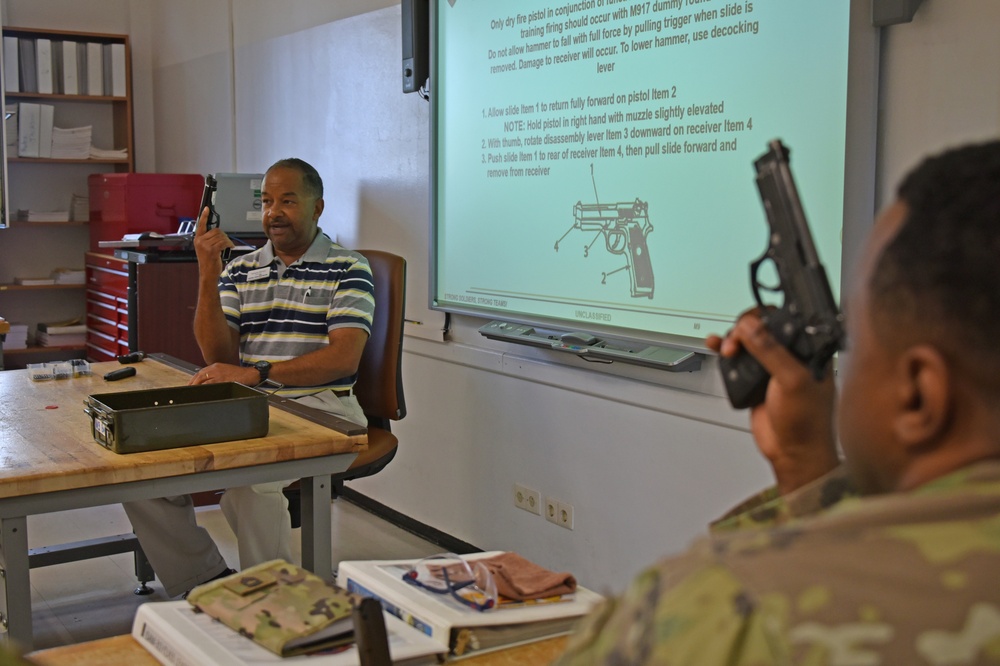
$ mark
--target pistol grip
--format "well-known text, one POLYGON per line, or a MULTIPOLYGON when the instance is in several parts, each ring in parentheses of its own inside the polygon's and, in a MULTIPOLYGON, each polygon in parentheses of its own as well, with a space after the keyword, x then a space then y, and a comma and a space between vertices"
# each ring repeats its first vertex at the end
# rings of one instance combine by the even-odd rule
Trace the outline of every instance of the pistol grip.
MULTIPOLYGON (((734 358, 720 357, 719 363, 723 379, 730 402, 735 409, 741 409, 753 407, 763 402, 766 396, 770 375, 757 359, 742 349, 734 358)), ((795 328, 792 317, 783 310, 771 310, 764 317, 764 323, 776 340, 797 356, 802 357, 793 347, 795 328)))
POLYGON ((741 351, 737 356, 731 358, 721 357, 719 363, 723 379, 731 405, 736 409, 743 409, 753 407, 763 402, 765 398, 770 375, 754 357, 745 351, 741 351))

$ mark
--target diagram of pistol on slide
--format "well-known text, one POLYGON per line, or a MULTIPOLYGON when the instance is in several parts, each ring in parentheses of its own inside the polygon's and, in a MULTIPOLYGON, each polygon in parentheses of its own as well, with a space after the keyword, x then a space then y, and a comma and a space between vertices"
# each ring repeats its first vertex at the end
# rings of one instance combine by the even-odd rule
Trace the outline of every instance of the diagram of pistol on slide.
POLYGON ((603 236, 607 251, 613 255, 625 255, 626 264, 609 272, 602 272, 601 284, 606 284, 607 277, 626 269, 630 276, 631 296, 653 298, 654 278, 651 261, 649 257, 646 237, 654 230, 648 218, 648 203, 637 198, 633 201, 600 204, 593 172, 593 164, 591 164, 591 173, 595 196, 595 203, 577 202, 574 207, 574 223, 555 244, 554 248, 558 252, 560 243, 575 229, 596 234, 589 244, 584 247, 584 257, 588 257, 591 247, 603 236))

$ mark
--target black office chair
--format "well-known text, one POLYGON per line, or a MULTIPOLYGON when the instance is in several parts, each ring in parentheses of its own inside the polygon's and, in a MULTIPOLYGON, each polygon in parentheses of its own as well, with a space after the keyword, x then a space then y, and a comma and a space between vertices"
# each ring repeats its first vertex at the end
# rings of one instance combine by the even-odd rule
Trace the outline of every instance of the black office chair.
MULTIPOLYGON (((357 250, 369 260, 373 275, 376 305, 370 335, 360 361, 354 391, 368 419, 368 449, 362 452, 347 470, 332 477, 332 491, 335 496, 343 487, 344 482, 374 474, 384 468, 395 456, 399 440, 391 433, 390 423, 401 419, 406 415, 401 368, 405 299, 406 261, 398 255, 378 250, 357 250)), ((300 490, 295 484, 285 489, 294 528, 300 525, 300 490)))

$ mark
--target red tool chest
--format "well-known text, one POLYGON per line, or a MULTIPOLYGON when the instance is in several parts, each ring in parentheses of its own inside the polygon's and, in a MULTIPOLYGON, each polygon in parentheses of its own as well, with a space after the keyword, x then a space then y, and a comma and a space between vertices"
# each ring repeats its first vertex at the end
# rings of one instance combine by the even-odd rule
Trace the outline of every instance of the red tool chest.
POLYGON ((90 215, 90 247, 92 251, 99 251, 98 242, 109 240, 121 240, 124 235, 144 232, 173 233, 177 231, 181 218, 196 218, 204 184, 204 176, 195 174, 115 173, 101 173, 88 176, 90 215))

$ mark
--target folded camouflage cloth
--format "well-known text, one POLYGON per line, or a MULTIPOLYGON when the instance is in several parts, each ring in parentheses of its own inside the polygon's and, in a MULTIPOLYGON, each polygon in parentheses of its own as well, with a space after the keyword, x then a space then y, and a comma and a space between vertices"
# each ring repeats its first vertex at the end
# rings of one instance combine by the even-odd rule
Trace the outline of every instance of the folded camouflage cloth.
POLYGON ((272 560, 196 587, 186 597, 191 605, 282 657, 312 652, 353 642, 353 605, 357 598, 310 572, 283 560, 272 560))
POLYGON ((521 601, 558 596, 575 592, 577 584, 575 577, 568 573, 551 571, 540 566, 513 552, 505 552, 493 557, 475 560, 486 566, 493 576, 499 594, 504 597, 521 601))

